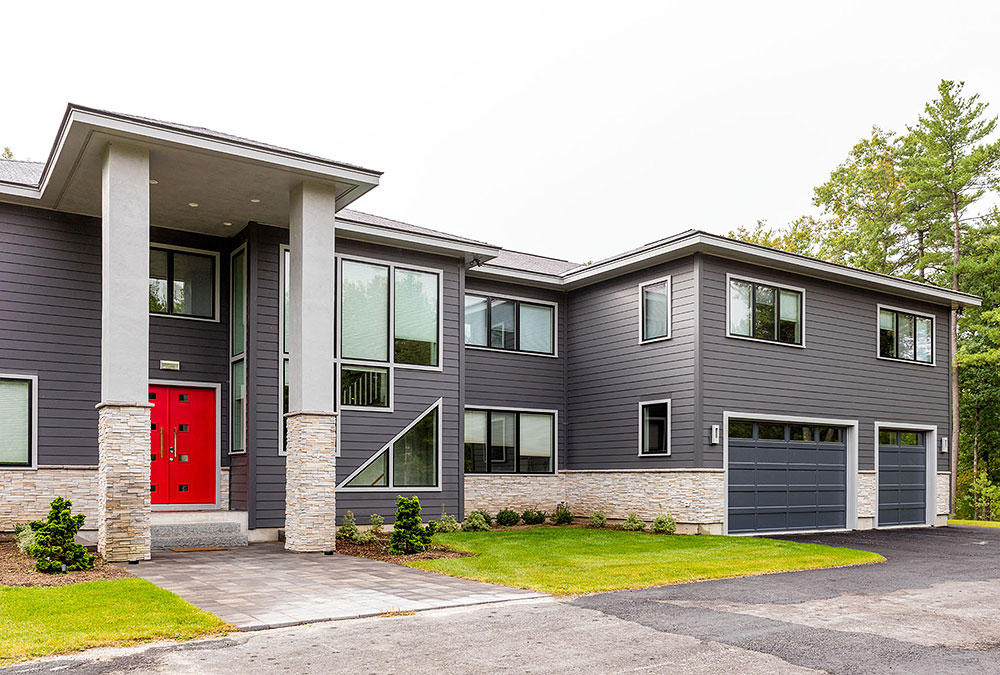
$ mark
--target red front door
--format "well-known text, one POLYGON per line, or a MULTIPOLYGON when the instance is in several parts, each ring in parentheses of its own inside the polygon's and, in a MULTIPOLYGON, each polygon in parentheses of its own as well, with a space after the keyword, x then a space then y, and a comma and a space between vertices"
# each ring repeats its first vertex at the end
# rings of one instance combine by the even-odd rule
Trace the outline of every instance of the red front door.
POLYGON ((153 504, 210 504, 216 501, 215 393, 214 389, 157 385, 149 387, 149 399, 153 406, 151 414, 151 500, 153 504))

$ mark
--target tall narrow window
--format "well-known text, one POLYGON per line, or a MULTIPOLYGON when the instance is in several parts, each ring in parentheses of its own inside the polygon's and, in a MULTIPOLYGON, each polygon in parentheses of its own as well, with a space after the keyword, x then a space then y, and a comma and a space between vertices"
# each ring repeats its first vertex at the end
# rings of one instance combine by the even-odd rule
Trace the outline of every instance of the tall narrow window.
POLYGON ((389 268, 383 265, 344 260, 342 264, 341 338, 341 355, 346 358, 385 362, 389 360, 388 345, 388 304, 389 300, 388 289, 389 268))
POLYGON ((151 247, 149 262, 149 309, 150 313, 213 319, 216 317, 215 287, 216 279, 216 255, 151 247))
POLYGON ((465 299, 465 345, 488 346, 488 308, 489 298, 466 294, 465 299))
POLYGON ((555 321, 556 308, 551 304, 469 294, 465 296, 465 345, 470 346, 547 355, 555 355, 556 332, 555 321))
POLYGON ((669 319, 670 309, 670 278, 648 284, 641 287, 641 308, 642 340, 646 341, 669 337, 670 323, 669 319))
POLYGON ((465 473, 552 474, 555 470, 555 414, 543 412, 468 409, 465 414, 465 473))
POLYGON ((415 365, 438 366, 438 311, 438 274, 398 268, 395 270, 394 319, 394 348, 395 362, 415 365))
POLYGON ((33 417, 32 404, 32 380, 17 378, 0 378, 0 466, 32 466, 32 421, 33 417))
POLYGON ((490 307, 490 346, 494 348, 512 350, 517 350, 515 326, 515 301, 500 299, 492 299, 490 307))
POLYGON ((746 337, 759 340, 800 346, 803 342, 803 294, 800 290, 790 289, 732 277, 729 281, 729 336, 746 337))
POLYGON ((640 455, 665 455, 670 454, 670 400, 646 402, 640 404, 640 455))
POLYGON ((230 447, 230 453, 242 453, 246 448, 245 444, 246 416, 246 385, 244 360, 233 361, 231 368, 231 376, 230 380, 231 398, 230 418, 231 422, 230 447))
POLYGON ((231 355, 235 356, 244 352, 246 320, 246 264, 245 248, 233 254, 231 261, 231 310, 232 314, 231 321, 231 355))
POLYGON ((883 358, 910 361, 929 364, 934 363, 934 317, 918 315, 886 308, 879 308, 878 319, 879 335, 878 355, 883 358))
POLYGON ((242 246, 231 254, 230 259, 230 405, 229 453, 241 453, 246 450, 247 430, 247 390, 245 357, 247 346, 246 313, 247 301, 247 282, 246 247, 242 246))

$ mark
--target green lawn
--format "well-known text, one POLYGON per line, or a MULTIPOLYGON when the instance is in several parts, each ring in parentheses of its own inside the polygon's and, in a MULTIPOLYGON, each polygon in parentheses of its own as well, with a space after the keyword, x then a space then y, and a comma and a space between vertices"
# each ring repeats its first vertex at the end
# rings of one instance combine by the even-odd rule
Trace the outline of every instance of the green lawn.
POLYGON ((960 525, 993 528, 1000 528, 1000 522, 996 521, 969 520, 955 519, 949 519, 948 524, 951 525, 960 525))
POLYGON ((228 626, 214 615, 199 609, 175 595, 141 579, 121 579, 89 582, 56 587, 0 587, 0 666, 28 658, 101 646, 122 645, 159 639, 183 640, 223 632, 228 626))
POLYGON ((456 550, 474 553, 473 557, 415 561, 409 565, 450 575, 558 594, 581 594, 710 579, 885 561, 883 557, 875 553, 828 546, 759 538, 698 535, 657 535, 644 533, 564 527, 541 526, 530 529, 472 533, 460 532, 436 535, 435 541, 456 550))

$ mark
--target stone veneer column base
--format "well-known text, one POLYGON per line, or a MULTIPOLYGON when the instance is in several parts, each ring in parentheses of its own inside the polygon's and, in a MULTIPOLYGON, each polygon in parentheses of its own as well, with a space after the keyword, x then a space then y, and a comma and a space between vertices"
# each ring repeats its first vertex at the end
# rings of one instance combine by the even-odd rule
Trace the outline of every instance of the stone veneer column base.
POLYGON ((337 425, 337 414, 299 412, 286 414, 286 488, 285 549, 298 552, 335 551, 336 531, 336 465, 335 456, 337 425))
POLYGON ((150 558, 151 539, 150 528, 150 422, 151 405, 146 404, 127 404, 103 403, 98 406, 99 412, 98 440, 99 444, 98 489, 98 550, 106 560, 115 562, 146 560, 150 558))

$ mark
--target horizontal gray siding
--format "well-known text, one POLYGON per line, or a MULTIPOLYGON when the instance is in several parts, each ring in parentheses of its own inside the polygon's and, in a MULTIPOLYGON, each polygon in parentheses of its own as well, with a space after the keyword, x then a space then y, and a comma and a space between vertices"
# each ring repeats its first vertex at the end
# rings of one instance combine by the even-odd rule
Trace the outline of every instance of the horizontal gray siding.
POLYGON ((97 465, 97 405, 101 398, 101 257, 100 220, 0 203, 0 372, 36 375, 38 379, 38 464, 97 465))
MULTIPOLYGON (((567 311, 564 294, 547 290, 479 279, 466 276, 466 292, 471 293, 539 300, 558 303, 557 358, 513 352, 506 352, 469 348, 465 348, 465 407, 500 407, 554 410, 558 411, 559 424, 557 449, 559 466, 565 465, 567 436, 566 385, 567 311)), ((464 327, 464 303, 462 322, 464 327)))
MULTIPOLYGON (((721 424, 723 411, 727 411, 859 420, 859 469, 874 469, 874 420, 938 425, 939 438, 950 433, 948 312, 945 308, 720 258, 706 257, 702 282, 703 324, 702 334, 704 435, 707 439, 712 424, 721 424), (805 289, 805 349, 726 337, 726 273, 731 273, 805 289), (877 307, 879 303, 936 315, 935 367, 877 359, 877 307)), ((705 446, 705 466, 722 467, 722 446, 705 446)), ((937 453, 940 470, 948 470, 948 455, 937 453)))
MULTIPOLYGON (((439 398, 443 398, 442 423, 443 451, 443 491, 418 493, 428 518, 438 518, 442 505, 454 516, 459 508, 460 459, 459 348, 462 331, 459 290, 460 269, 456 260, 415 252, 339 239, 335 243, 338 254, 351 255, 391 262, 443 269, 444 296, 442 303, 444 330, 442 353, 443 372, 394 369, 394 412, 343 411, 339 418, 339 447, 341 455, 337 461, 338 482, 343 480, 439 398)), ((280 405, 278 375, 279 246, 287 241, 287 230, 257 225, 256 243, 255 292, 256 324, 252 333, 253 372, 251 460, 254 466, 251 484, 252 521, 255 528, 284 526, 285 458, 278 454, 278 414, 280 405)), ((337 512, 341 516, 351 509, 362 523, 367 523, 370 513, 380 513, 389 523, 393 522, 397 491, 373 492, 342 492, 337 494, 337 512)))
POLYGON ((694 351, 696 324, 696 279, 693 256, 570 292, 568 301, 567 396, 569 431, 568 459, 565 469, 629 469, 690 467, 698 465, 693 436, 695 413, 694 351), (672 336, 669 340, 639 344, 639 283, 667 276, 672 277, 672 336), (638 402, 670 398, 672 402, 671 439, 672 454, 668 457, 638 457, 638 402))

